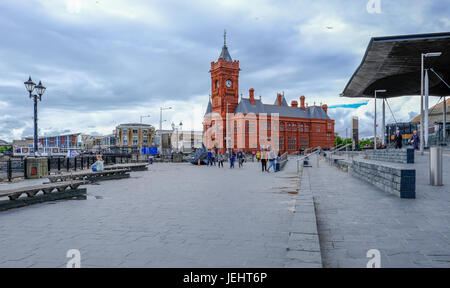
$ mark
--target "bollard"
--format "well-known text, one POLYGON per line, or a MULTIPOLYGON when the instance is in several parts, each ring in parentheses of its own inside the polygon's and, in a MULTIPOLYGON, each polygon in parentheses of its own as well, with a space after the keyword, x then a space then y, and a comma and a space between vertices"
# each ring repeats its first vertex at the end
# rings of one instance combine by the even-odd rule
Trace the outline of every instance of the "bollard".
POLYGON ((24 177, 26 180, 27 176, 27 160, 24 156, 23 161, 24 173, 24 177))
POLYGON ((12 163, 11 159, 8 159, 7 164, 7 173, 8 181, 11 182, 12 178, 12 163))
POLYGON ((51 168, 51 156, 47 158, 48 160, 48 174, 50 174, 51 168))
POLYGON ((441 186, 443 185, 442 180, 443 171, 442 170, 442 159, 442 148, 438 146, 434 146, 436 147, 430 147, 429 163, 430 181, 430 185, 435 186, 441 186))
POLYGON ((58 171, 62 170, 61 169, 61 159, 62 158, 58 157, 58 171))
POLYGON ((68 157, 67 156, 67 161, 66 165, 67 173, 69 170, 70 162, 70 158, 68 157))

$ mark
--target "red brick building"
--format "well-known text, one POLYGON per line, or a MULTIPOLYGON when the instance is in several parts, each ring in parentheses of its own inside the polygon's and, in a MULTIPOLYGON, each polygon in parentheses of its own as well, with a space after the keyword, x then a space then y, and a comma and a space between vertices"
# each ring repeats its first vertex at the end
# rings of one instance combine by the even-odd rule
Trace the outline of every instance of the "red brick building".
POLYGON ((207 148, 219 148, 222 152, 228 148, 246 151, 255 151, 270 146, 282 153, 286 152, 294 153, 301 149, 312 148, 319 146, 326 149, 334 146, 334 122, 327 114, 327 105, 315 106, 305 106, 305 96, 300 96, 300 105, 294 100, 289 107, 283 94, 277 94, 274 104, 263 104, 261 99, 255 99, 253 88, 249 90, 248 98, 242 97, 239 102, 239 61, 232 60, 225 42, 217 62, 211 62, 211 95, 205 115, 203 124, 204 128, 204 143, 207 148))

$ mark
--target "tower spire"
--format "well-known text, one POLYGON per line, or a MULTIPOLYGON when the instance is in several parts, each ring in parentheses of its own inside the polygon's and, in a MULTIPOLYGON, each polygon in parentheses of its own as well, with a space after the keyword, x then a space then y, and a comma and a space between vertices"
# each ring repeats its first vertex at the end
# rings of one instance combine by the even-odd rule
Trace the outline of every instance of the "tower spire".
POLYGON ((226 44, 226 31, 224 28, 224 47, 223 45, 221 53, 219 57, 220 58, 224 59, 228 62, 232 62, 232 59, 228 51, 226 44))
POLYGON ((226 31, 224 28, 224 47, 226 47, 226 31))

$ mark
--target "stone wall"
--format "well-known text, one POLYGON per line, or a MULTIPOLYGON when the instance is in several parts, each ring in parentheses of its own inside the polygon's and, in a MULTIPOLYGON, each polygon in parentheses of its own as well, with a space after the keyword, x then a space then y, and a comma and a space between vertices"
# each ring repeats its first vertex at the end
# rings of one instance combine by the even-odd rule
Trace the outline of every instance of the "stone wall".
POLYGON ((414 163, 414 149, 384 149, 380 150, 365 150, 362 155, 366 159, 380 161, 398 163, 402 163, 407 164, 414 163))
POLYGON ((415 169, 407 167, 406 165, 366 160, 353 160, 350 171, 351 175, 371 184, 386 192, 393 194, 401 198, 411 199, 415 199, 416 175, 415 169))

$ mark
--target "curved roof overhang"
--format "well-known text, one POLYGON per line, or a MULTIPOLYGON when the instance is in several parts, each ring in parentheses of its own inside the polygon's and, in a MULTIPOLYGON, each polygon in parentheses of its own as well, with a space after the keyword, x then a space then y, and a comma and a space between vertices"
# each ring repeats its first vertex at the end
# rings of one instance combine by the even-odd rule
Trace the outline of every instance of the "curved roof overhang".
MULTIPOLYGON (((356 97, 374 98, 374 90, 387 90, 386 93, 377 94, 377 98, 388 98, 411 95, 420 95, 421 79, 421 53, 442 52, 442 55, 438 57, 429 57, 425 58, 425 69, 432 68, 448 83, 450 82, 450 32, 441 33, 380 37, 372 38, 361 63, 353 75, 340 96, 345 97, 358 98, 356 97)), ((450 95, 450 89, 433 73, 429 71, 429 96, 446 96, 450 95)))

